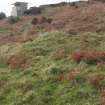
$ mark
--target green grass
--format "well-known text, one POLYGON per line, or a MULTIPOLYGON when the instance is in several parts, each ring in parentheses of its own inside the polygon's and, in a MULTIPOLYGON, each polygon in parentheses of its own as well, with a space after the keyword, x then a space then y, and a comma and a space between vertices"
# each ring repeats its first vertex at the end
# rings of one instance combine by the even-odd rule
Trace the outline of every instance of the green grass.
POLYGON ((0 28, 0 36, 5 36, 3 35, 8 34, 9 30, 8 32, 8 29, 2 28, 0 28))
MULTIPOLYGON (((50 33, 46 33, 42 35, 41 35, 33 41, 21 44, 9 45, 5 45, 0 47, 0 105, 99 105, 101 102, 101 98, 100 94, 101 94, 95 85, 89 82, 85 77, 90 74, 93 78, 94 77, 98 75, 105 75, 105 67, 103 64, 103 67, 99 68, 95 65, 91 65, 87 64, 84 62, 77 63, 71 59, 71 54, 75 51, 77 51, 84 48, 95 49, 105 51, 105 35, 101 35, 99 36, 95 33, 85 33, 80 35, 74 36, 72 36, 63 32, 52 32, 50 33), (15 54, 22 51, 26 52, 30 57, 28 64, 28 67, 24 68, 11 68, 6 62, 8 58, 11 54, 15 54), (66 75, 72 71, 76 71, 75 70, 79 72, 79 73, 74 80, 64 80, 60 81, 57 79, 62 73, 66 75), (65 51, 64 56, 62 56, 58 59, 54 59, 51 55, 52 52, 56 51, 56 49, 61 49, 62 47, 65 51)), ((105 89, 104 84, 105 86, 105 80, 103 83, 103 89, 105 89)))

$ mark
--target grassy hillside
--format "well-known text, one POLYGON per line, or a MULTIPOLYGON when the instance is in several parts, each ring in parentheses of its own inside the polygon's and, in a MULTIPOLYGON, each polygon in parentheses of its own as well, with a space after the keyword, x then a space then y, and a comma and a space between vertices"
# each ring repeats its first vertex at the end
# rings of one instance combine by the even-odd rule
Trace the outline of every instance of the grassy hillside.
POLYGON ((64 6, 51 8, 44 10, 42 14, 35 16, 24 16, 20 18, 14 22, 13 20, 18 18, 14 16, 12 21, 11 18, 0 20, 0 105, 105 105, 105 3, 95 3, 91 4, 85 3, 87 4, 74 5, 68 6, 64 6), (12 23, 10 21, 11 19, 12 23))
POLYGON ((67 34, 63 32, 52 32, 50 33, 46 33, 41 35, 33 41, 32 42, 28 42, 21 44, 18 43, 5 45, 0 47, 0 104, 3 105, 104 105, 105 103, 105 91, 104 93, 105 85, 105 67, 104 63, 105 57, 104 53, 105 51, 105 35, 98 35, 95 33, 86 33, 79 35, 73 36, 69 34, 67 34), (82 51, 86 51, 87 59, 83 59, 78 62, 77 61, 74 56, 78 56, 81 57, 75 52, 79 52, 80 55, 82 51), (96 52, 98 52, 97 57, 95 56, 96 52))

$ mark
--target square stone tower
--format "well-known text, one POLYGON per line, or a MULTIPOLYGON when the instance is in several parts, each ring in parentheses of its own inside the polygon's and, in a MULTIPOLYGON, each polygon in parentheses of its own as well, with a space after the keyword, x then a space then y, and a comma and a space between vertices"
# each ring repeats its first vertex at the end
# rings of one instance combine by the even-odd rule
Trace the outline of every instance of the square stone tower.
POLYGON ((27 9, 27 7, 28 3, 24 2, 17 2, 13 4, 14 6, 12 9, 11 16, 23 16, 24 15, 24 11, 28 10, 27 9))

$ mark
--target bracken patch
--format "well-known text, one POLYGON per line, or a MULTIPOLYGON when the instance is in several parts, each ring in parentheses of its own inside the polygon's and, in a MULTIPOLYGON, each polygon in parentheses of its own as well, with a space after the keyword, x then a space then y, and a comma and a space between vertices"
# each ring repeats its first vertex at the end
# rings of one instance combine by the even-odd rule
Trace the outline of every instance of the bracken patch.
POLYGON ((17 68, 26 67, 28 62, 29 58, 28 54, 23 52, 19 52, 21 53, 15 54, 10 56, 7 62, 8 65, 12 68, 17 68))
POLYGON ((100 98, 101 96, 101 105, 105 105, 105 91, 104 89, 101 93, 100 98))
POLYGON ((100 91, 103 90, 104 84, 103 84, 105 80, 105 76, 103 75, 98 75, 96 76, 88 76, 86 77, 87 81, 88 81, 93 85, 100 91))
POLYGON ((74 52, 72 55, 72 59, 78 63, 79 62, 84 58, 85 54, 85 52, 83 51, 77 51, 79 52, 74 52))
POLYGON ((61 74, 58 76, 58 80, 61 81, 65 80, 70 81, 74 80, 78 77, 80 73, 77 71, 72 71, 70 72, 69 72, 65 74, 61 74))
POLYGON ((100 62, 104 62, 105 60, 105 52, 104 51, 90 50, 86 50, 82 51, 74 52, 72 55, 72 59, 78 63, 81 61, 83 61, 87 63, 88 64, 96 64, 100 62))
POLYGON ((49 25, 52 21, 52 19, 51 18, 47 18, 43 16, 38 16, 40 17, 35 17, 33 18, 31 23, 33 24, 31 25, 41 24, 45 23, 49 23, 49 25))

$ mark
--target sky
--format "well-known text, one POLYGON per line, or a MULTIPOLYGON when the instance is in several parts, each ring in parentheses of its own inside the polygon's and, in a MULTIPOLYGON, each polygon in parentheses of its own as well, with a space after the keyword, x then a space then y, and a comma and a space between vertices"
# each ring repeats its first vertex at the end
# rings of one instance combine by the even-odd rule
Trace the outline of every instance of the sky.
MULTIPOLYGON (((28 3, 28 7, 34 6, 38 6, 44 4, 58 3, 61 2, 66 1, 64 2, 68 1, 66 2, 70 1, 68 0, 1 0, 0 5, 0 12, 2 12, 6 13, 7 16, 10 16, 13 5, 12 4, 18 1, 19 2, 27 2, 28 3)), ((70 0, 71 1, 77 1, 75 0, 70 0)))

